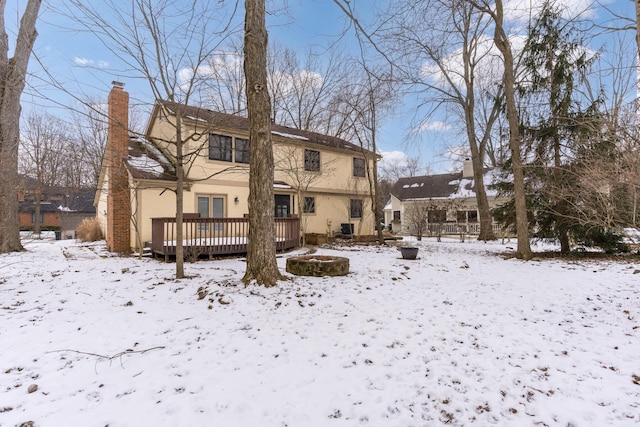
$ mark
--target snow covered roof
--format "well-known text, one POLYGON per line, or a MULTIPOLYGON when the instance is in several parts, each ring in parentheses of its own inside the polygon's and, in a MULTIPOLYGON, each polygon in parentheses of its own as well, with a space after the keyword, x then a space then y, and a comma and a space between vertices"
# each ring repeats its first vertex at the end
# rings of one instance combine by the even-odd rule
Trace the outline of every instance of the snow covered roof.
MULTIPOLYGON (((474 178, 464 178, 461 171, 456 173, 451 173, 423 176, 401 178, 395 183, 390 192, 400 200, 418 200, 441 199, 455 199, 476 198, 474 178)), ((495 181, 497 174, 497 170, 487 168, 484 173, 484 178, 487 196, 492 197, 497 196, 497 192, 490 187, 495 181)))
POLYGON ((276 181, 278 180, 274 181, 274 188, 283 189, 292 189, 291 185, 283 181, 276 181))
POLYGON ((158 149, 145 139, 137 137, 131 137, 129 141, 129 149, 127 161, 127 167, 132 176, 137 179, 152 179, 172 181, 176 181, 175 171, 174 167, 158 149))

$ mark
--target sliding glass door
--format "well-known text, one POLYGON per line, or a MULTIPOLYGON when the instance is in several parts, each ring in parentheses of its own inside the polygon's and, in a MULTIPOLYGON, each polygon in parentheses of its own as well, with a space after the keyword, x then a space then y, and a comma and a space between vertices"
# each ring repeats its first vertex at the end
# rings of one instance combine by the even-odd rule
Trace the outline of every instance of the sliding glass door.
MULTIPOLYGON (((207 195, 197 196, 197 208, 198 212, 202 218, 225 218, 225 198, 220 196, 207 195)), ((222 224, 216 224, 216 230, 222 230, 222 224)), ((207 229, 206 224, 202 224, 201 229, 207 229)))

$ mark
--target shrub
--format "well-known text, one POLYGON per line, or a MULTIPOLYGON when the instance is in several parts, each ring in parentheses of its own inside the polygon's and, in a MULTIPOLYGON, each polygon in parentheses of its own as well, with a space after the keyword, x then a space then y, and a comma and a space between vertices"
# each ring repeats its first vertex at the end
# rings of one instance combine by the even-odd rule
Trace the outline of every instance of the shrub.
POLYGON ((97 218, 85 218, 76 230, 76 237, 82 241, 89 242, 97 241, 103 239, 103 235, 100 226, 100 224, 97 218))

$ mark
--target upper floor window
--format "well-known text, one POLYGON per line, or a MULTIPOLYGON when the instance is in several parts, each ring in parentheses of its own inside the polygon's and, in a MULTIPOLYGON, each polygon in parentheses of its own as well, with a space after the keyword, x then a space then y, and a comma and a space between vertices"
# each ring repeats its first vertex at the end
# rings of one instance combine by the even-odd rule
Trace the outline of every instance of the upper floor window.
POLYGON ((365 159, 363 158, 355 158, 354 156, 353 161, 353 176, 356 177, 365 177, 365 159))
POLYGON ((363 203, 362 199, 351 199, 350 202, 350 217, 353 218, 360 218, 362 217, 363 209, 363 203))
POLYGON ((310 214, 315 213, 315 197, 304 197, 303 213, 307 213, 310 214))
POLYGON ((247 139, 239 138, 235 138, 235 163, 249 163, 249 142, 247 139))
POLYGON ((210 134, 209 141, 209 160, 217 160, 231 162, 232 160, 232 138, 229 136, 214 134, 210 134))
POLYGON ((304 169, 307 171, 320 171, 320 151, 305 149, 304 154, 304 169))

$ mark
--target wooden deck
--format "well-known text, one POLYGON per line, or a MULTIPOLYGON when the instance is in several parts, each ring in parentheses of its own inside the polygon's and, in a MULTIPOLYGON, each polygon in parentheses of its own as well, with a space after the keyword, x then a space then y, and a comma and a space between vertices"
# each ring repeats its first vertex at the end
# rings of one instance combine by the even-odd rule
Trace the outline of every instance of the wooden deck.
MULTIPOLYGON (((201 218, 196 215, 186 214, 183 220, 183 237, 184 255, 186 259, 211 258, 221 256, 247 254, 247 239, 249 226, 248 218, 201 218)), ((151 250, 154 257, 163 257, 166 262, 176 255, 176 218, 152 218, 152 235, 151 250)), ((276 236, 276 251, 282 251, 292 249, 300 245, 299 217, 288 217, 286 218, 275 218, 276 236)))

